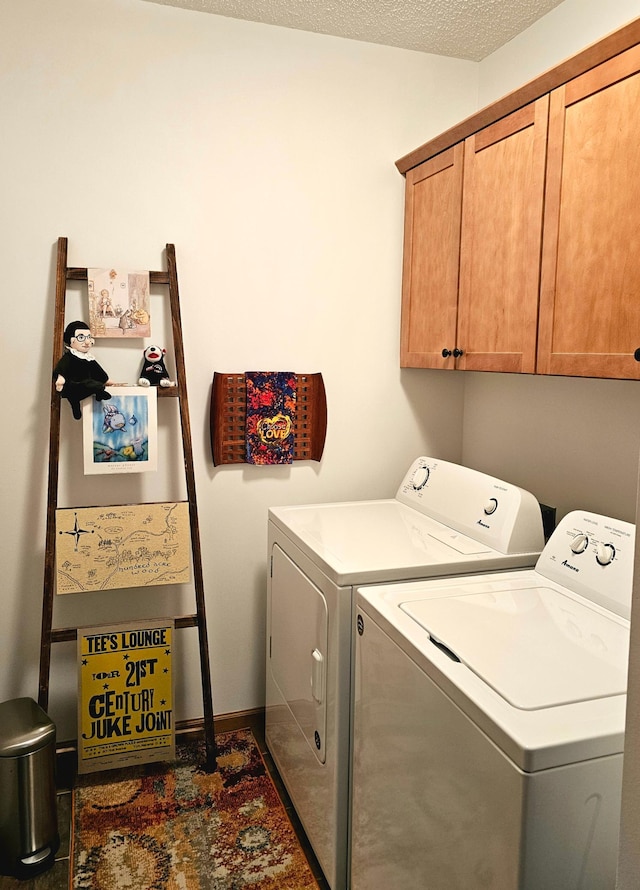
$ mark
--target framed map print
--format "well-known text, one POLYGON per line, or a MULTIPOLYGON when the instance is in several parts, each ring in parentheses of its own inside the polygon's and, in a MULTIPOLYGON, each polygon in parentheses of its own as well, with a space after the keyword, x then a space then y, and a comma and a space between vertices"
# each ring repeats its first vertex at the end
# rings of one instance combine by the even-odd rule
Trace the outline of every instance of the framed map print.
POLYGON ((56 594, 69 594, 103 590, 185 583, 190 581, 190 530, 189 507, 188 502, 167 502, 116 506, 59 508, 56 512, 56 594))
POLYGON ((157 393, 155 387, 124 386, 106 387, 112 398, 98 402, 93 398, 82 401, 83 425, 83 454, 85 475, 155 471, 157 467, 157 393))

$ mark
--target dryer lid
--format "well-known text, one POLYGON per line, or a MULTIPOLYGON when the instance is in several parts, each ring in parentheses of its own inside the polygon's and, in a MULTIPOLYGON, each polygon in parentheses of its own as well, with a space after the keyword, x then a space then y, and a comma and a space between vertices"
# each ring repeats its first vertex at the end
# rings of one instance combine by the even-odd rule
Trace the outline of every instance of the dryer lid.
POLYGON ((536 560, 524 554, 506 556, 394 500, 271 508, 269 517, 315 561, 320 563, 337 584, 372 583, 477 571, 486 566, 490 568, 513 564, 517 560, 531 566, 536 560))
POLYGON ((399 607, 427 631, 431 639, 442 644, 470 670, 514 707, 524 710, 542 709, 626 693, 629 634, 627 621, 576 596, 563 593, 551 587, 535 586, 528 588, 503 590, 406 602, 399 607))

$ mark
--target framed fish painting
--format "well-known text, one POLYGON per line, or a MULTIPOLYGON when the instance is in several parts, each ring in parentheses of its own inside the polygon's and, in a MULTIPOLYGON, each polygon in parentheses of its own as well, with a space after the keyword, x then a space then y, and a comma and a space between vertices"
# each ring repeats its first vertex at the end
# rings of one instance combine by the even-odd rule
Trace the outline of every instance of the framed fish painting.
POLYGON ((123 473, 136 473, 157 470, 157 394, 154 387, 127 386, 106 387, 111 398, 101 401, 87 399, 82 402, 83 422, 83 454, 85 475, 123 473))

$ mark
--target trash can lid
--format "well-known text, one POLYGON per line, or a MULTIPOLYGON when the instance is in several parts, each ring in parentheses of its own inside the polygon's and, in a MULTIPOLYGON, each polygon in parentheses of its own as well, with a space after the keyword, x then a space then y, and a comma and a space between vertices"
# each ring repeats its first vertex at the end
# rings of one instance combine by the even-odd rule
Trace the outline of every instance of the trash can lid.
POLYGON ((27 697, 10 700, 0 703, 0 757, 14 757, 31 753, 54 741, 56 731, 55 726, 46 713, 33 699, 27 697))

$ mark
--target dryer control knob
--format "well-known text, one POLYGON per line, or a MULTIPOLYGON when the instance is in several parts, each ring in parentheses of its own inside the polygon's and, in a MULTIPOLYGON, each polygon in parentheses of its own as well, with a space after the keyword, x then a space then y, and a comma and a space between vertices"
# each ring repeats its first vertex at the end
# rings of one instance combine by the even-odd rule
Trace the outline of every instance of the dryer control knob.
POLYGON ((578 554, 583 553, 587 549, 589 542, 588 536, 584 533, 580 533, 574 537, 571 543, 570 548, 573 553, 578 554))
POLYGON ((496 510, 498 506, 498 502, 496 498, 490 498, 484 507, 484 512, 487 516, 493 514, 496 510))
POLYGON ((421 466, 416 469, 411 478, 411 484, 414 490, 418 491, 423 488, 429 479, 430 471, 428 467, 424 466, 421 466))
POLYGON ((596 554, 596 560, 599 565, 605 566, 611 563, 615 556, 615 548, 613 544, 604 544, 600 543, 597 547, 596 554))

